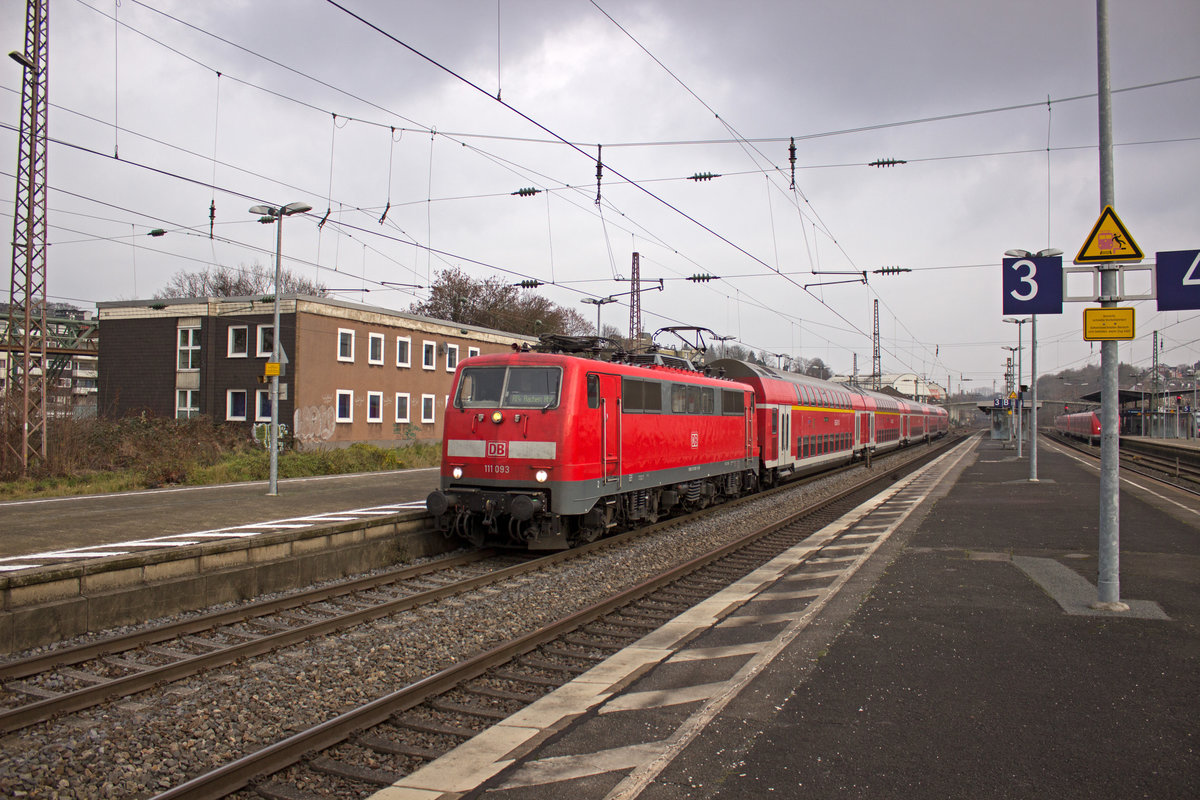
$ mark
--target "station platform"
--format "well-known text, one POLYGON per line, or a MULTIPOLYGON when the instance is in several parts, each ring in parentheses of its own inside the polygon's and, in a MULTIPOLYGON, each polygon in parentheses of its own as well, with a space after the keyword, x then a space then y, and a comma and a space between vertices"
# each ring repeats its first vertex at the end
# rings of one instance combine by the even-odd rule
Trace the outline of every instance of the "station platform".
POLYGON ((676 621, 456 750, 375 795, 376 800, 447 800, 451 798, 661 800, 861 797, 866 798, 1196 798, 1200 787, 1200 501, 1137 477, 1121 481, 1121 596, 1132 607, 1126 612, 1094 611, 1099 522, 1098 471, 1084 459, 1043 440, 1039 444, 1039 483, 1028 482, 1028 463, 997 442, 974 437, 866 510, 834 523, 889 534, 857 558, 850 577, 824 594, 802 588, 819 575, 778 567, 779 575, 709 611, 712 628, 688 628, 696 619, 676 621))

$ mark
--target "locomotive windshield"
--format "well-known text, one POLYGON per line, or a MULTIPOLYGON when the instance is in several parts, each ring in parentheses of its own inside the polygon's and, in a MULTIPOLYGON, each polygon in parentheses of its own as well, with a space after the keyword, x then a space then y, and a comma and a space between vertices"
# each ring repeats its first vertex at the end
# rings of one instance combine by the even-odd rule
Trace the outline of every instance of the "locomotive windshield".
POLYGON ((461 408, 548 408, 557 404, 562 371, 556 367, 521 367, 481 366, 463 368, 458 391, 455 400, 455 406, 461 408))

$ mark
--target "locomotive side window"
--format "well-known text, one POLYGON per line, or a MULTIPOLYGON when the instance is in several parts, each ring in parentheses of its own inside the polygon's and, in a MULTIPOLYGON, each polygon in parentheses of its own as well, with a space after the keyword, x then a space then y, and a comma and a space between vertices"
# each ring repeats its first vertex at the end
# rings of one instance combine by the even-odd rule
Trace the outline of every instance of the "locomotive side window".
POLYGON ((730 416, 741 416, 745 413, 744 397, 743 393, 737 391, 727 390, 722 390, 722 414, 730 416))
POLYGON ((662 388, 663 384, 652 381, 645 381, 643 384, 643 402, 645 413, 662 413, 663 407, 662 388))
POLYGON ((635 413, 643 411, 644 407, 644 392, 645 382, 638 380, 626 378, 622 380, 622 407, 626 413, 635 413))
POLYGON ((586 377, 587 403, 589 409, 597 409, 600 407, 599 386, 599 376, 595 374, 588 374, 586 377))
POLYGON ((715 413, 715 389, 706 387, 700 388, 700 413, 710 415, 715 413))

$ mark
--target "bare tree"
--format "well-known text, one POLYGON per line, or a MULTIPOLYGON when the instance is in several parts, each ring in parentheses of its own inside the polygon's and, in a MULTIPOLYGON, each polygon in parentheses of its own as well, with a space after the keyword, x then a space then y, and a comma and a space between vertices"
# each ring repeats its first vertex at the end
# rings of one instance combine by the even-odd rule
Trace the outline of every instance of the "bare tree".
POLYGON ((497 277, 478 280, 472 278, 459 268, 440 271, 428 299, 411 305, 409 312, 439 319, 529 335, 548 333, 583 335, 593 332, 594 328, 578 311, 557 305, 536 292, 523 291, 497 277))
MULTIPOLYGON (((179 271, 173 275, 164 288, 153 295, 154 299, 164 299, 190 297, 234 297, 258 295, 274 291, 274 270, 256 263, 250 266, 205 268, 198 272, 179 271)), ((326 287, 322 284, 299 276, 284 268, 280 273, 280 288, 282 294, 303 294, 321 296, 326 295, 326 287)))

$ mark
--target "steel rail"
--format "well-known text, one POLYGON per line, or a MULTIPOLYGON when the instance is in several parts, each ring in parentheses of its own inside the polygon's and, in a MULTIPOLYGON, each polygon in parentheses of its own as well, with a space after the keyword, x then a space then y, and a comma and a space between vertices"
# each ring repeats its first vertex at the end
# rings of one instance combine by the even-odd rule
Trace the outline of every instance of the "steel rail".
MULTIPOLYGON (((255 780, 289 767, 313 752, 334 746, 360 731, 382 723, 392 717, 538 647, 682 578, 795 522, 916 466, 922 459, 916 459, 872 475, 869 479, 822 500, 803 510, 684 563, 595 604, 435 673, 400 689, 197 777, 155 796, 152 800, 216 800, 245 787, 255 780)), ((927 456, 959 441, 953 437, 927 456)))

